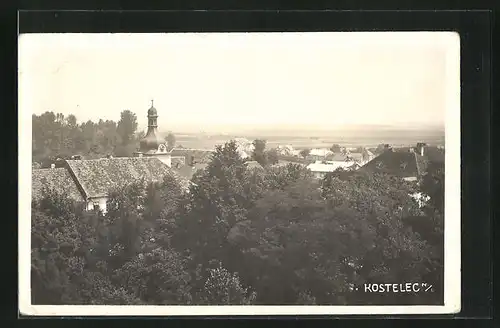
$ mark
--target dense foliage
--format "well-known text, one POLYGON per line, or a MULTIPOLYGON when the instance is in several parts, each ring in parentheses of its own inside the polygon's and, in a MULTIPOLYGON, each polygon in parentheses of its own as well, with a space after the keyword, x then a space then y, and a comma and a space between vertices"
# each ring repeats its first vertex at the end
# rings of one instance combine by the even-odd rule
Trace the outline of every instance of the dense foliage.
POLYGON ((55 114, 51 112, 46 112, 40 115, 32 115, 32 157, 36 167, 47 167, 58 158, 67 159, 74 155, 81 155, 86 158, 98 158, 106 155, 129 156, 136 150, 140 136, 136 134, 137 130, 137 120, 136 115, 128 110, 121 112, 121 119, 117 122, 110 120, 95 122, 89 121, 78 124, 75 116, 71 115, 55 114))
POLYGON ((62 195, 48 193, 42 201, 33 204, 32 233, 32 282, 33 302, 40 304, 403 304, 442 303, 443 213, 441 198, 443 172, 436 168, 425 176, 419 187, 389 176, 340 172, 328 175, 322 181, 314 179, 309 171, 298 165, 249 169, 239 156, 236 144, 231 142, 217 148, 209 165, 194 176, 189 193, 184 192, 173 178, 167 178, 161 183, 152 184, 140 183, 131 185, 124 190, 111 191, 106 213, 84 212, 62 195), (437 287, 434 293, 366 293, 355 289, 365 283, 403 283, 408 282, 427 282, 437 287), (411 195, 419 191, 431 195, 431 200, 423 208, 411 195))

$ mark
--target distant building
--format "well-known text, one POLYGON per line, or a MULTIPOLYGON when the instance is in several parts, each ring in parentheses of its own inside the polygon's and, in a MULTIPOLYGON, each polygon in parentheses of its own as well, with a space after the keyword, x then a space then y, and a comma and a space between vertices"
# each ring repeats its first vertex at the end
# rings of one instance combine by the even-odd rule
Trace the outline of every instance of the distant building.
POLYGON ((372 160, 376 157, 373 152, 365 148, 363 148, 363 150, 361 154, 362 158, 362 161, 363 165, 368 162, 372 160))
POLYGON ((245 138, 233 138, 234 142, 235 142, 237 147, 237 151, 239 155, 242 159, 247 159, 251 157, 255 149, 255 147, 253 144, 253 142, 245 138))
MULTIPOLYGON (((181 148, 175 148, 170 151, 171 159, 172 163, 177 162, 183 163, 185 165, 191 165, 195 163, 203 163, 205 164, 211 161, 214 150, 201 149, 181 148)), ((172 167, 176 168, 176 165, 172 164, 172 167)))
POLYGON ((181 176, 190 180, 197 171, 203 170, 207 167, 212 158, 214 151, 212 150, 196 149, 178 148, 174 148, 171 152, 172 169, 179 173, 181 176))
POLYGON ((277 146, 276 150, 278 154, 278 155, 285 156, 293 156, 298 155, 298 152, 294 149, 292 145, 280 145, 278 146, 277 146))
POLYGON ((172 169, 185 179, 190 180, 193 178, 194 174, 198 172, 199 171, 205 170, 208 165, 209 164, 203 163, 195 163, 192 165, 184 165, 173 168, 172 169))
POLYGON ((307 155, 308 159, 315 160, 323 160, 325 159, 330 155, 334 153, 328 149, 324 148, 313 148, 315 149, 311 149, 308 156, 307 155))
POLYGON ((444 149, 440 149, 436 147, 429 147, 424 143, 418 143, 416 147, 410 147, 404 150, 395 150, 390 147, 386 147, 384 152, 360 168, 360 171, 373 173, 377 172, 384 173, 400 177, 407 181, 415 181, 427 171, 428 164, 431 162, 442 164, 444 165, 444 149))
POLYGON ((245 164, 248 170, 249 169, 263 169, 262 165, 256 161, 246 161, 245 164))
POLYGON ((346 170, 356 170, 360 167, 356 162, 350 161, 318 161, 308 165, 307 168, 313 173, 314 177, 320 179, 325 177, 327 173, 334 172, 340 168, 346 170))

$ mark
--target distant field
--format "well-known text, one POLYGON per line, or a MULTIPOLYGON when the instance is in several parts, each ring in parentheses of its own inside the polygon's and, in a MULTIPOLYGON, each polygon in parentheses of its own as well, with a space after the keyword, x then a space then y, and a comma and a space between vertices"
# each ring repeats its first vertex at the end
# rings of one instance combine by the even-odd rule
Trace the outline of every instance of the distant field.
MULTIPOLYGON (((385 143, 389 144, 395 147, 414 145, 418 142, 425 142, 432 145, 444 145, 444 137, 439 135, 427 135, 423 134, 419 135, 415 133, 407 134, 402 133, 397 135, 392 134, 390 135, 372 136, 366 137, 361 136, 337 137, 324 137, 320 138, 308 137, 291 137, 261 136, 259 138, 267 140, 267 148, 273 148, 282 145, 292 145, 295 149, 308 148, 329 148, 333 144, 338 144, 345 147, 356 147, 360 146, 369 147, 375 147, 380 144, 385 143)), ((255 139, 255 136, 218 136, 176 135, 177 144, 187 148, 212 149, 218 144, 223 144, 236 137, 242 137, 251 140, 255 139)))

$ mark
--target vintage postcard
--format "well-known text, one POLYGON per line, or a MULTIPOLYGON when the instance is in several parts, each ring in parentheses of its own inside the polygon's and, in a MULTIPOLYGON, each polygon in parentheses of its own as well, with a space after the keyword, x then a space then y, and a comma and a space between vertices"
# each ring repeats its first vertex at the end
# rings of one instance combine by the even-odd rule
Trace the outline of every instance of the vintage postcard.
POLYGON ((460 35, 449 32, 327 32, 321 33, 197 33, 133 34, 24 34, 19 37, 19 312, 25 315, 267 315, 412 314, 458 313, 460 309, 460 35))

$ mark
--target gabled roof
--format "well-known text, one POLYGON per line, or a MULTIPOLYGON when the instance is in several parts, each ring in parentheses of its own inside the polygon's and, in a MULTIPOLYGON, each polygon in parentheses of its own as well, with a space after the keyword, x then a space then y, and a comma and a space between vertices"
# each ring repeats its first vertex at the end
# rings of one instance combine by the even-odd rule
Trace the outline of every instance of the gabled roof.
POLYGON ((67 195, 72 199, 76 201, 83 201, 85 200, 77 185, 66 168, 53 168, 49 169, 32 169, 32 200, 41 200, 47 190, 53 191, 67 195))
POLYGON ((184 189, 189 187, 189 181, 183 178, 160 160, 154 157, 122 157, 120 158, 104 158, 92 160, 70 160, 66 161, 70 172, 83 191, 86 197, 90 198, 107 196, 111 189, 119 188, 136 181, 143 179, 146 181, 160 181, 167 175, 174 177, 184 189))
POLYGON ((311 148, 309 155, 312 156, 323 156, 323 157, 333 153, 329 149, 323 148, 313 148, 312 150, 311 148))
POLYGON ((209 164, 201 163, 196 163, 192 166, 186 165, 181 165, 181 166, 177 168, 173 168, 174 172, 175 172, 184 178, 188 180, 191 180, 193 176, 196 172, 200 170, 204 170, 208 165, 209 164))
POLYGON ((330 161, 342 162, 343 161, 356 161, 361 162, 363 159, 363 154, 361 153, 351 153, 347 154, 337 153, 333 153, 331 154, 326 156, 326 159, 330 161))
POLYGON ((427 165, 425 158, 415 153, 409 152, 389 151, 385 151, 377 157, 364 165, 358 170, 365 172, 375 172, 386 173, 401 177, 415 177, 424 173, 427 165))
MULTIPOLYGON (((428 161, 440 163, 444 163, 445 159, 445 149, 435 146, 431 146, 427 145, 424 149, 424 156, 428 161)), ((394 151, 399 152, 410 152, 412 151, 418 154, 418 150, 413 147, 397 147, 399 148, 394 148, 394 151)))
POLYGON ((362 157, 363 155, 370 156, 374 156, 373 152, 368 149, 364 148, 363 150, 362 157))
POLYGON ((170 151, 171 156, 194 156, 195 161, 199 162, 200 163, 208 163, 211 159, 214 152, 214 150, 200 149, 191 149, 179 148, 175 148, 170 151))

